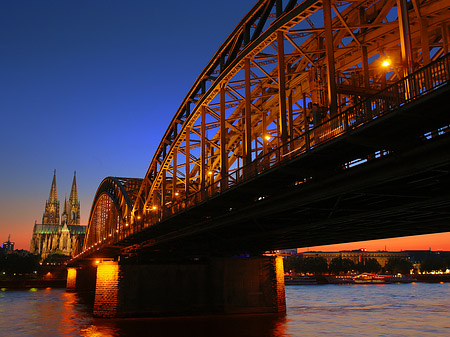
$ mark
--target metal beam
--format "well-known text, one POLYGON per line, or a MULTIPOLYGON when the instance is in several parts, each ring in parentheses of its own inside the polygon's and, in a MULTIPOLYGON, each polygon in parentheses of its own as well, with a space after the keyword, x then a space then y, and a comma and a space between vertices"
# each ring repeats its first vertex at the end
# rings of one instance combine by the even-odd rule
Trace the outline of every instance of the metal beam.
POLYGON ((331 8, 331 4, 330 0, 323 0, 323 12, 324 22, 326 55, 327 63, 326 61, 327 71, 327 82, 328 90, 327 97, 331 115, 335 115, 337 112, 337 94, 335 76, 335 62, 334 55, 333 36, 332 27, 331 8))
POLYGON ((243 158, 244 156, 244 165, 248 165, 252 160, 251 137, 251 99, 250 66, 250 58, 245 58, 245 64, 244 68, 245 72, 245 110, 244 114, 245 120, 245 130, 244 134, 245 134, 243 147, 244 151, 243 158))
MULTIPOLYGON (((278 84, 279 106, 279 125, 281 142, 283 147, 287 143, 288 137, 287 119, 286 112, 286 81, 285 68, 284 41, 284 33, 278 30, 277 35, 278 75, 278 84)), ((283 152, 288 151, 285 147, 283 152)))
POLYGON ((222 190, 226 190, 228 185, 226 178, 228 171, 228 158, 226 145, 227 137, 226 138, 227 129, 225 123, 226 118, 225 101, 225 94, 226 92, 225 85, 222 85, 220 91, 220 173, 221 183, 220 185, 222 190))

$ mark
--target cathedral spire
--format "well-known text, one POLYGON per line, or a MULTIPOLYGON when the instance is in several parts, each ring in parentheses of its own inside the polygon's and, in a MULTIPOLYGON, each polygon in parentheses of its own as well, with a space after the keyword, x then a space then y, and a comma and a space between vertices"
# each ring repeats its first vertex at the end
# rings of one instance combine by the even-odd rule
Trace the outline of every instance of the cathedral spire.
POLYGON ((55 169, 52 183, 50 191, 50 193, 48 201, 50 203, 57 202, 57 195, 56 178, 56 169, 55 169))
POLYGON ((77 189, 76 180, 76 171, 74 171, 74 176, 72 186, 69 202, 73 203, 78 201, 77 189))
POLYGON ((76 172, 75 170, 73 180, 72 187, 68 204, 68 209, 67 213, 70 218, 68 220, 68 225, 79 225, 80 223, 80 203, 78 199, 77 189, 76 178, 76 172))
POLYGON ((46 203, 44 212, 43 217, 42 224, 57 225, 59 225, 59 202, 57 198, 56 175, 56 170, 55 168, 52 184, 51 186, 49 198, 46 203))

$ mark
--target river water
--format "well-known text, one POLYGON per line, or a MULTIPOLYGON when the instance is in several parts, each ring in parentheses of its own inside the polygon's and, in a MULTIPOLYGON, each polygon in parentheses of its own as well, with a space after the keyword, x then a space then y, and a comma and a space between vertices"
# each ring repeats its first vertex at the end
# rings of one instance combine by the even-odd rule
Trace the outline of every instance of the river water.
POLYGON ((364 285, 318 285, 286 286, 287 315, 249 315, 170 318, 110 319, 95 319, 90 315, 91 305, 86 296, 67 292, 63 289, 36 289, 16 291, 0 289, 0 336, 47 336, 132 337, 145 336, 239 337, 324 336, 450 336, 450 283, 435 284, 423 283, 406 284, 364 285))

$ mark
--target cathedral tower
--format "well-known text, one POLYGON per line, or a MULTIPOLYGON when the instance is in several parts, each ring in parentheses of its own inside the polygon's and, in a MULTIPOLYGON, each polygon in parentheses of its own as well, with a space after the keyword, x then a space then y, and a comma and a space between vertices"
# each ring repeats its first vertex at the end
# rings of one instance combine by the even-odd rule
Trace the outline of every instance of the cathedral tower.
POLYGON ((76 173, 75 171, 69 201, 66 197, 63 207, 63 212, 60 220, 59 215, 59 202, 57 199, 56 176, 56 170, 55 170, 51 187, 49 199, 46 201, 42 224, 34 223, 33 234, 30 245, 30 252, 39 255, 44 259, 52 254, 61 254, 69 256, 81 249, 87 227, 80 225, 80 203, 78 199, 76 179, 76 173))
POLYGON ((59 225, 59 202, 57 199, 56 175, 56 169, 55 169, 49 197, 50 198, 46 201, 45 210, 43 216, 42 224, 55 225, 59 225))
POLYGON ((76 171, 75 171, 69 200, 66 199, 64 203, 64 211, 61 218, 61 224, 74 225, 80 225, 80 203, 78 199, 77 191, 76 178, 76 171))

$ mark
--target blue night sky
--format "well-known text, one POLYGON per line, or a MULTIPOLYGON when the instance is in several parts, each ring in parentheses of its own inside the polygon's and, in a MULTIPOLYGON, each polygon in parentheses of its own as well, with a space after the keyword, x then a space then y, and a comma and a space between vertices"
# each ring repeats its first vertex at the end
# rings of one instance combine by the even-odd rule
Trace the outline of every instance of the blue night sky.
POLYGON ((6 0, 0 2, 0 46, 1 50, 0 101, 1 120, 0 129, 1 158, 0 173, 0 240, 6 241, 9 233, 17 248, 29 249, 34 221, 41 222, 46 199, 48 199, 54 168, 57 172, 58 195, 61 204, 70 192, 74 171, 76 170, 82 222, 86 224, 94 195, 100 182, 107 176, 143 177, 159 142, 175 112, 192 84, 218 48, 253 5, 255 0, 207 0, 185 1, 105 0, 6 0))
MULTIPOLYGON (((35 220, 40 224, 55 168, 57 172, 58 196, 62 206, 65 196, 69 195, 74 171, 77 171, 78 192, 81 205, 81 224, 87 224, 91 204, 99 183, 107 176, 143 177, 160 140, 179 105, 194 81, 216 51, 242 18, 252 7, 256 0, 206 0, 184 1, 108 0, 2 0, 0 4, 0 110, 1 114, 0 133, 0 241, 6 241, 9 233, 19 249, 28 249, 35 220)), ((378 249, 384 248, 384 241, 378 249)))

